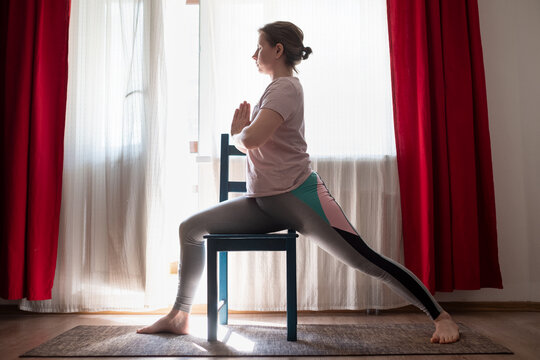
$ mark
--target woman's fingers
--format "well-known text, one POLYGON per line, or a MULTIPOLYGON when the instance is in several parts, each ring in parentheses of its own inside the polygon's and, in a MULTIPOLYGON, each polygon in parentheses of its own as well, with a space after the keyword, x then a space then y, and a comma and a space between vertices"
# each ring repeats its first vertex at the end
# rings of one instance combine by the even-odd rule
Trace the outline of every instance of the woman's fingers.
POLYGON ((235 110, 231 124, 231 136, 239 133, 246 127, 250 125, 250 104, 245 101, 238 106, 235 110))
POLYGON ((242 105, 242 119, 245 119, 247 114, 247 106, 245 100, 244 103, 242 105))
POLYGON ((232 124, 232 128, 237 129, 241 129, 249 125, 250 123, 250 104, 245 101, 242 103, 240 103, 239 107, 236 109, 233 118, 232 124))
POLYGON ((241 112, 240 116, 242 120, 246 121, 244 122, 249 122, 250 112, 250 104, 245 101, 240 105, 241 112))

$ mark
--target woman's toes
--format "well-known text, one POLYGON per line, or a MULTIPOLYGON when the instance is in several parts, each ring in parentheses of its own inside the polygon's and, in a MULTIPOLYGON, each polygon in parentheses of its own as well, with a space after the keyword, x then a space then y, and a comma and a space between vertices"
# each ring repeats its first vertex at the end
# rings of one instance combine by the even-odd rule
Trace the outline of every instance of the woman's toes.
POLYGON ((451 337, 445 337, 444 341, 446 342, 444 343, 451 343, 452 341, 451 337))
POLYGON ((441 337, 440 341, 438 342, 443 344, 447 342, 445 337, 441 337))
POLYGON ((137 333, 150 333, 152 332, 152 328, 151 326, 147 326, 137 330, 137 333))

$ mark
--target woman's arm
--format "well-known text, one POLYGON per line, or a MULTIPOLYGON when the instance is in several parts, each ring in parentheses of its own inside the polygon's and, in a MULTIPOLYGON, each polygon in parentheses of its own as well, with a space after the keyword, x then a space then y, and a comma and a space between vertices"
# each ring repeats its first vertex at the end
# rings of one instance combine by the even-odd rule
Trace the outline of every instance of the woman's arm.
POLYGON ((247 154, 247 152, 248 150, 242 146, 236 141, 234 136, 231 138, 234 146, 241 152, 245 154, 247 154))
MULTIPOLYGON (((280 114, 270 109, 263 108, 259 112, 257 116, 253 122, 250 122, 239 130, 239 126, 236 126, 236 132, 231 131, 232 137, 235 145, 238 149, 240 147, 247 150, 255 149, 263 145, 272 135, 276 130, 284 121, 280 114)), ((240 119, 237 123, 241 123, 240 119)))

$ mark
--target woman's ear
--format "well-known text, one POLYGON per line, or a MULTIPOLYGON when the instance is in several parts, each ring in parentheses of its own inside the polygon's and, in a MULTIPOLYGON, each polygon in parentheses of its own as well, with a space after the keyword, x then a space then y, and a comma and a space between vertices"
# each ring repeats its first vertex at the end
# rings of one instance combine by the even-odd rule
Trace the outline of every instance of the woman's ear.
POLYGON ((276 59, 277 59, 283 54, 284 50, 284 48, 282 44, 281 43, 277 43, 276 46, 276 59))

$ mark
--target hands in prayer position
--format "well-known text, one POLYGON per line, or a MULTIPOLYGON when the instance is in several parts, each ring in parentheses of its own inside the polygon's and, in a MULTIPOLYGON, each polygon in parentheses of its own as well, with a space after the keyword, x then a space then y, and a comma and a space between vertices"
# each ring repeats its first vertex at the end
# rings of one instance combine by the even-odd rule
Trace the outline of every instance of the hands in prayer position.
POLYGON ((250 104, 244 101, 235 111, 231 125, 231 135, 235 135, 241 132, 243 129, 251 124, 250 117, 250 104))

